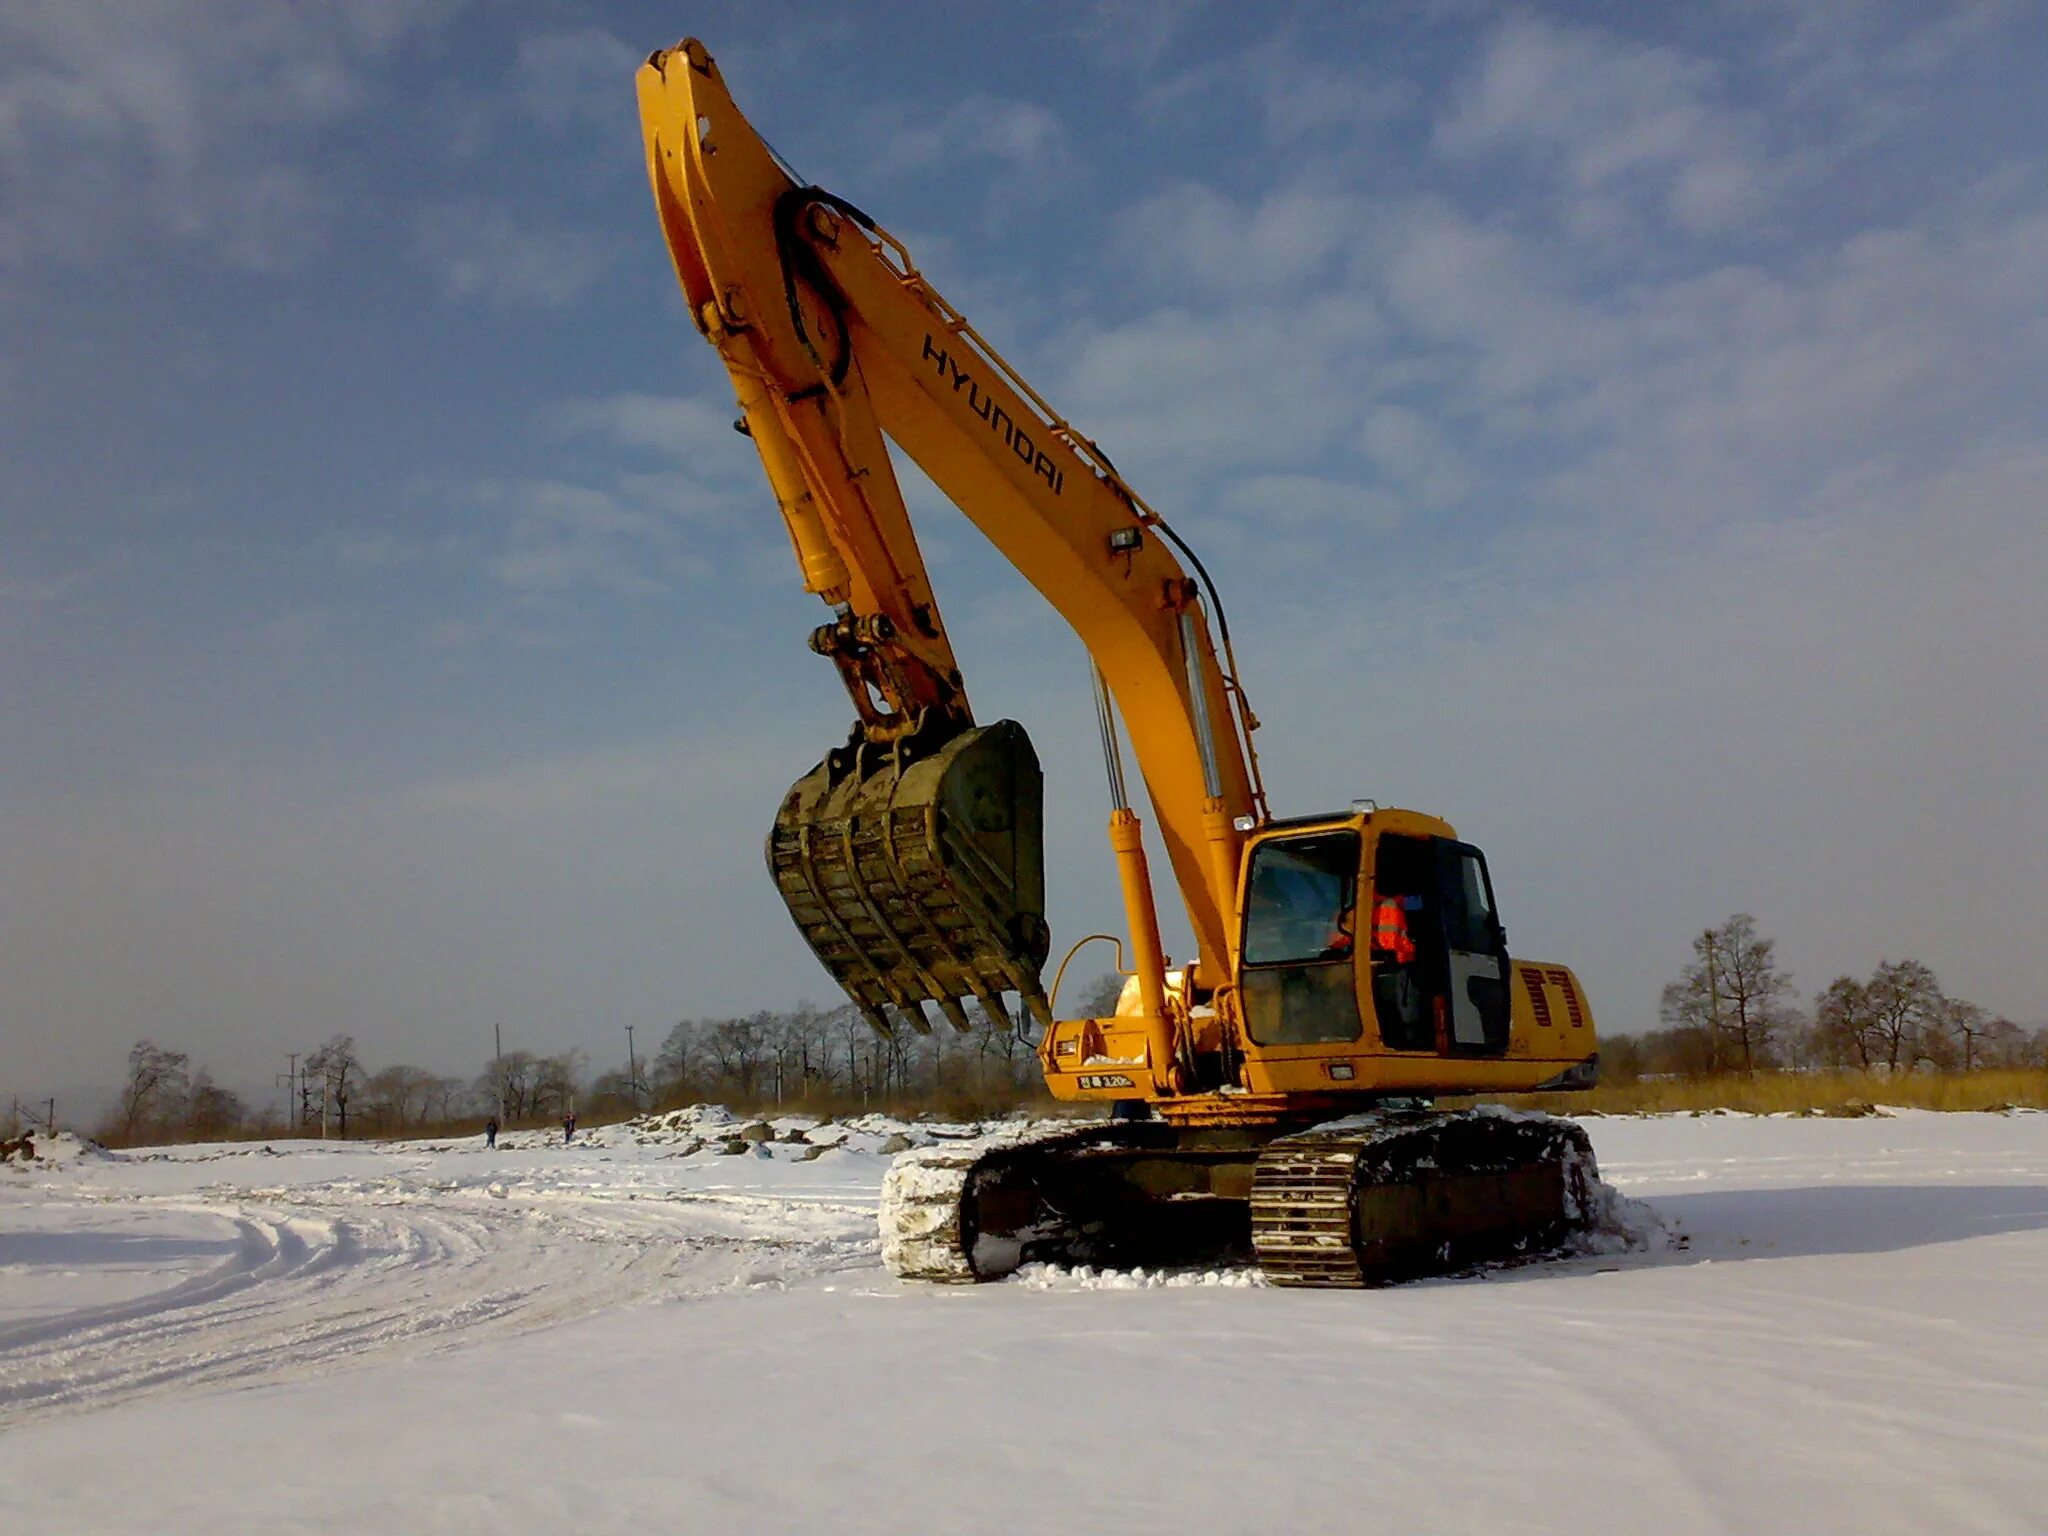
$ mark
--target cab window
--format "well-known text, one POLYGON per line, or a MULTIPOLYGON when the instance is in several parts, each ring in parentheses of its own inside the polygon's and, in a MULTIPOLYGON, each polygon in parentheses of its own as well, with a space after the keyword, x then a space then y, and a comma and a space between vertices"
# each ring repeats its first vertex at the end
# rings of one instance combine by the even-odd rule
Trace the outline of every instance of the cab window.
POLYGON ((1253 853, 1248 881, 1242 962, 1247 966, 1299 963, 1332 957, 1332 950, 1347 950, 1353 929, 1360 840, 1355 832, 1343 831, 1262 843, 1253 853))
POLYGON ((1340 831, 1265 842, 1253 851, 1247 884, 1241 987, 1246 1028, 1252 1040, 1262 1045, 1334 1043, 1359 1039, 1362 1031, 1353 966, 1360 839, 1354 831, 1340 831))
POLYGON ((1443 884, 1445 938, 1447 947, 1454 951, 1483 953, 1496 952, 1505 947, 1483 859, 1476 849, 1443 843, 1446 877, 1443 884))

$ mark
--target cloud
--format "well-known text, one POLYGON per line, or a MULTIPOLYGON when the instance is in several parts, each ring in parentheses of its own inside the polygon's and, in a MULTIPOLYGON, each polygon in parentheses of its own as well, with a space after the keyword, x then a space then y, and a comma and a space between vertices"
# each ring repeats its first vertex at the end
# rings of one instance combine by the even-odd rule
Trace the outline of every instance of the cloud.
POLYGON ((1367 454, 1389 478, 1399 483, 1430 505, 1445 506, 1461 500, 1472 487, 1472 472, 1437 423, 1413 409, 1391 403, 1373 407, 1365 421, 1360 439, 1367 454))
POLYGON ((1296 187, 1278 189, 1247 207, 1216 189, 1196 183, 1181 183, 1148 197, 1124 212, 1117 222, 1116 249, 1131 265, 1190 278, 1202 288, 1214 291, 1300 291, 1305 284, 1327 276, 1333 258, 1356 238, 1364 216, 1363 200, 1350 194, 1296 187))
MULTIPOLYGON (((1459 509, 1479 520, 1463 533, 1520 560, 1565 526, 1642 539, 1656 530, 1800 517, 1901 461, 1930 469, 1987 435, 2031 440, 2048 406, 2036 360, 2048 339, 2037 291, 2048 216, 2037 177, 1996 173, 1894 211, 1892 222, 1845 223, 1796 247, 1669 227, 1656 245, 1593 250, 1553 238, 1549 188, 1576 184, 1562 159, 1548 161, 1524 196, 1502 202, 1492 181, 1450 182, 1433 194, 1374 195, 1306 181, 1236 198, 1216 186, 1182 182, 1139 199, 1122 215, 1113 250, 1153 308, 1076 328, 1062 347, 1070 375, 1053 396, 1154 501, 1197 517, 1222 507, 1216 476, 1296 472, 1369 487, 1408 508, 1459 509)), ((1533 106, 1512 92, 1469 103, 1475 122, 1507 124, 1533 106)), ((1712 83, 1658 58, 1673 87, 1712 83)), ((1642 50, 1601 40, 1599 47, 1626 61, 1642 50)), ((1684 168, 1658 153, 1659 176, 1684 168)))
POLYGON ((331 547, 334 560, 344 572, 360 574, 386 570, 411 563, 423 557, 425 550, 419 542, 402 539, 387 532, 374 532, 341 537, 334 540, 331 547))
POLYGON ((1311 475, 1278 473, 1246 476, 1228 482, 1217 495, 1217 510, 1245 522, 1266 527, 1278 526, 1353 525, 1380 531, 1391 531, 1402 518, 1400 503, 1383 489, 1311 475))
MULTIPOLYGON (((1297 155, 1312 151, 1339 165, 1351 161, 1363 145, 1412 112, 1423 97, 1418 87, 1379 58, 1340 62, 1292 29, 1282 28, 1247 48, 1234 48, 1225 56, 1146 81, 1134 104, 1143 119, 1162 126, 1215 114, 1219 102, 1229 102, 1231 111, 1257 123, 1261 143, 1297 155)), ((1157 53, 1140 61, 1150 73, 1158 62, 1157 53)))
POLYGON ((613 138, 630 109, 634 73, 647 51, 634 49, 607 30, 593 27, 521 37, 512 74, 520 101, 531 119, 550 129, 595 128, 613 138))
POLYGON ((1726 228, 1769 202, 1777 170, 1766 152, 1757 118, 1723 104, 1714 66, 1668 47, 1635 44, 1595 30, 1565 27, 1523 12, 1496 24, 1477 63, 1435 129, 1436 144, 1453 156, 1508 152, 1558 166, 1570 195, 1587 200, 1606 189, 1640 187, 1682 229, 1697 232, 1726 228))
POLYGON ((1605 365, 1542 413, 1589 450, 1561 467, 1551 489, 1556 498, 1620 515, 1629 506, 1708 521, 1796 504, 1835 480, 1898 461, 1936 467, 1961 446, 2011 434, 2036 435, 2048 398, 2033 362, 2048 334, 2032 293, 2041 253, 2048 250, 2048 209, 2020 207, 1981 213, 1946 209, 1913 226, 1863 231, 1784 276, 1736 267, 1637 291, 1601 318, 1605 365))
POLYGON ((407 792, 403 804, 417 811, 452 811, 509 822, 548 822, 641 798, 671 782, 661 757, 639 750, 617 749, 566 759, 535 762, 463 778, 430 783, 407 792))
POLYGON ((604 398, 573 402, 562 408, 559 420, 566 431, 595 435, 616 443, 653 452, 689 465, 693 471, 724 477, 754 466, 752 451, 733 429, 738 407, 730 403, 716 404, 700 397, 657 396, 643 393, 625 393, 604 398))
POLYGON ((490 561, 491 574, 504 585, 524 593, 547 593, 585 586, 631 596, 666 592, 678 578, 704 573, 704 564, 684 551, 677 530, 654 513, 629 505, 611 491, 554 480, 532 479, 507 482, 485 482, 474 488, 473 497, 481 505, 508 517, 506 544, 490 561))
POLYGON ((1047 109, 1033 102, 975 93, 958 100, 936 117, 919 119, 905 109, 887 103, 876 107, 876 124, 868 133, 872 151, 865 167, 874 174, 901 178, 947 167, 992 163, 1016 169, 1046 169, 1065 155, 1065 133, 1058 119, 1047 109))
POLYGON ((424 637, 428 648, 446 654, 467 654, 476 650, 492 633, 492 627, 486 622, 454 618, 445 618, 434 621, 428 628, 424 637))
MULTIPOLYGON (((1161 415, 1117 424, 1209 462, 1257 462, 1264 447, 1314 453, 1348 430, 1380 470, 1439 503, 1495 478, 1560 509, 1598 518, 1721 521, 1740 508, 1776 508, 1863 459, 1934 450, 1990 430, 2027 431, 2048 405, 2033 359, 2048 336, 2032 281, 2048 239, 2048 214, 2037 189, 1994 178, 1898 225, 1855 229, 1789 263, 1730 261, 1691 267, 1669 256, 1618 276, 1596 271, 1540 233, 1465 212, 1443 197, 1372 202, 1337 196, 1324 216, 1353 230, 1346 269, 1327 268, 1289 310, 1255 302, 1169 309, 1108 329, 1078 357, 1099 371, 1089 400, 1130 411, 1135 402, 1161 415), (1350 329, 1310 323, 1331 313, 1360 317, 1350 329), (1442 471, 1425 484, 1423 461, 1434 453, 1442 471)), ((1189 225, 1196 267, 1205 230, 1230 224, 1226 204, 1189 225)))
POLYGON ((96 261, 134 240, 166 235, 234 266, 259 270, 287 264, 320 242, 332 206, 304 161, 321 130, 364 109, 371 96, 365 73, 414 33, 436 27, 454 10, 453 4, 371 0, 283 7, 258 0, 145 0, 115 8, 48 0, 21 0, 0 13, 0 261, 96 261))
POLYGON ((1358 420, 1361 382, 1353 373, 1362 351, 1376 340, 1383 326, 1376 306, 1362 294, 1307 295, 1294 304, 1250 305, 1213 313, 1178 307, 1153 311, 1124 323, 1091 327, 1073 338, 1069 379, 1055 399, 1075 401, 1070 413, 1139 484, 1167 482, 1179 490, 1213 467, 1284 467, 1320 452, 1358 420))
MULTIPOLYGON (((557 476, 481 481, 467 488, 463 499, 503 520, 504 540, 486 559, 493 580, 524 595, 587 589, 631 595, 655 594, 708 574, 710 567, 700 548, 709 530, 725 529, 739 500, 765 501, 751 448, 732 431, 732 410, 699 397, 623 394, 561 403, 547 413, 552 430, 655 456, 665 467, 651 472, 621 467, 589 482, 557 476), (700 530, 686 539, 689 524, 700 530)), ((481 628, 450 637, 452 649, 472 645, 486 636, 481 628)))
POLYGON ((1090 9, 1080 31, 1090 46, 1109 58, 1147 70, 1154 69, 1169 50, 1187 33, 1189 21, 1207 8, 1207 0, 1099 0, 1090 9))
POLYGON ((1427 582, 1301 583, 1291 610, 1234 609, 1271 778, 1290 787, 1287 803, 1337 803, 1354 792, 1444 811, 1489 852, 1517 950, 1581 964, 1604 1024, 1633 1028, 1655 1023, 1655 973, 1639 950, 1647 933, 1682 933, 1736 909, 1764 914, 1806 989, 1906 949, 1964 987, 1997 986, 1996 1007, 2026 1010, 2048 974, 2026 931, 2027 894, 2048 876, 2040 841, 2013 835, 2038 819, 2039 679, 2048 675, 2048 628, 2038 623, 2036 590, 2048 553, 2038 488, 2048 481, 2048 444, 1981 448, 1933 474, 1892 473, 1810 516, 1685 533, 1616 563, 1589 536, 1562 545, 1548 564, 1436 571, 1427 582), (1901 880, 1924 898, 1910 914, 1898 906, 1901 880))
POLYGON ((264 645, 272 654, 308 652, 327 638, 333 628, 333 614, 325 607, 297 607, 278 612, 261 626, 260 633, 264 645))
POLYGON ((471 199, 426 210, 414 222, 414 248, 419 259, 438 274, 448 296, 508 307, 525 306, 560 307, 578 298, 602 277, 619 254, 613 239, 538 217, 520 218, 507 206, 471 199))
POLYGON ((629 393, 570 403, 555 413, 559 429, 572 435, 590 437, 666 461, 666 467, 653 471, 621 469, 606 482, 623 501, 654 513, 711 526, 730 523, 730 514, 740 505, 773 505, 762 479, 760 462, 749 441, 733 429, 738 407, 704 398, 629 393))
POLYGON ((1827 15, 1798 0, 1769 0, 1762 8, 1783 31, 1772 51, 1778 61, 1795 63, 1806 71, 1802 85, 1830 84, 1861 92, 1876 84, 1894 85, 1941 69, 2031 15, 2027 0, 1977 0, 1970 5, 1928 9, 1900 0, 1871 0, 1827 15))

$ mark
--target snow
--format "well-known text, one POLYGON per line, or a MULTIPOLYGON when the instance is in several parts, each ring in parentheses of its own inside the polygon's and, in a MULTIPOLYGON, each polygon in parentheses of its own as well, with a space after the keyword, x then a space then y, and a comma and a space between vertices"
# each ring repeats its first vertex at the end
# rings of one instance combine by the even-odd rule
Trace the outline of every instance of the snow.
POLYGON ((1373 1293, 1279 1291, 1236 1269, 1164 1274, 1030 1266, 1002 1285, 967 1287, 900 1284, 881 1270, 873 1217, 892 1137, 929 1145, 968 1128, 775 1118, 775 1141, 722 1150, 749 1122, 706 1112, 549 1138, 342 1145, 313 1142, 62 1156, 0 1168, 0 1519, 9 1529, 244 1532, 1080 1532, 1660 1531, 2042 1532, 2048 1510, 2048 1115, 1899 1114, 1865 1119, 1595 1118, 1585 1122, 1623 1218, 1684 1230, 1687 1240, 1373 1293))

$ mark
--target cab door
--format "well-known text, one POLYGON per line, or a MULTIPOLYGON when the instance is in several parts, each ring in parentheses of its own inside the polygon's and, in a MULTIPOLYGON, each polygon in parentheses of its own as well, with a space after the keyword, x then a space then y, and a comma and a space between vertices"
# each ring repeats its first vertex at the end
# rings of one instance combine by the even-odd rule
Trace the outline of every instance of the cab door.
POLYGON ((1440 838, 1434 840, 1436 906, 1447 973, 1443 978, 1447 1009, 1447 1044, 1454 1055, 1497 1055, 1508 1050, 1511 1008, 1508 986, 1512 973, 1483 855, 1470 845, 1440 838))

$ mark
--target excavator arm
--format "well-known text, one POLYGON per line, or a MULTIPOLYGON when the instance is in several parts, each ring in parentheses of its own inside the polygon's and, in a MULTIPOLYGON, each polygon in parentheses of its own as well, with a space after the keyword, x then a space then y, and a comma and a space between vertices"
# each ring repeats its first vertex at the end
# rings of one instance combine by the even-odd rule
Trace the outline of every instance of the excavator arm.
MULTIPOLYGON (((894 441, 1058 611, 1083 642, 1125 721, 1204 963, 1220 978, 1232 971, 1242 819, 1264 815, 1248 733, 1257 724, 1212 633, 1202 587, 1179 558, 1173 532, 1119 477, 1105 456, 1027 385, 917 271, 904 247, 851 204, 796 179, 737 109, 705 48, 693 39, 650 58, 637 79, 649 172, 659 216, 694 323, 722 358, 783 515, 805 583, 831 610, 810 643, 838 665, 860 718, 851 743, 793 791, 777 830, 792 853, 776 877, 820 956, 862 1001, 947 1003, 948 976, 985 998, 998 982, 1038 1000, 1029 942, 1016 943, 1013 964, 948 969, 936 959, 895 968, 902 985, 862 998, 861 967, 892 948, 914 962, 918 922, 956 917, 935 904, 906 925, 892 907, 915 904, 904 862, 859 850, 863 823, 887 822, 906 802, 894 783, 884 798, 844 787, 945 750, 973 728, 973 716, 883 438, 894 441), (814 872, 821 825, 849 849, 843 865, 814 872)), ((1137 853, 1136 819, 1123 804, 1111 831, 1121 853, 1137 853)))

